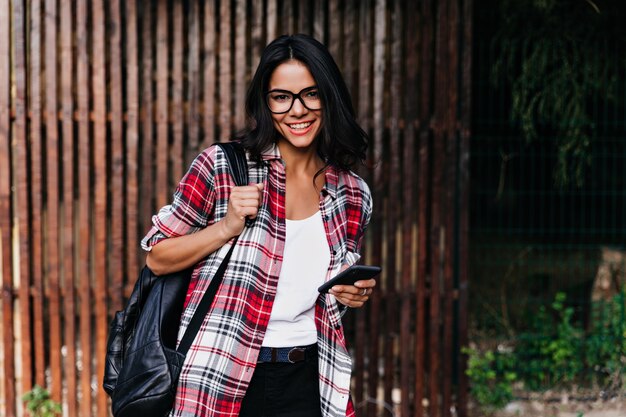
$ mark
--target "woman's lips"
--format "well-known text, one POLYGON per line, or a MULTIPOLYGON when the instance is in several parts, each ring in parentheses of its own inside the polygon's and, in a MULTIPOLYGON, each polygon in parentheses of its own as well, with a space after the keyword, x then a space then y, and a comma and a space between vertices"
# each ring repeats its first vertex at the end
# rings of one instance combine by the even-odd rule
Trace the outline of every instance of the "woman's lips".
POLYGON ((307 122, 290 123, 286 123, 289 129, 292 134, 300 136, 305 135, 311 130, 314 124, 314 121, 305 121, 307 122))

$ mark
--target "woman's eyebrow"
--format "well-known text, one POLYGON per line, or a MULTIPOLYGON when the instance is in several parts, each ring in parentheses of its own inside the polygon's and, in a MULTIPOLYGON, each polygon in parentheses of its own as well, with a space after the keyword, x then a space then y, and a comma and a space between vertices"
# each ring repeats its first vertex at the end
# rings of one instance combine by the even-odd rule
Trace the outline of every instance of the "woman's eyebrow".
MULTIPOLYGON (((267 91, 268 93, 275 92, 287 92, 293 94, 297 94, 289 90, 277 88, 275 88, 267 91)), ((311 85, 313 86, 306 87, 302 89, 298 92, 298 94, 303 91, 309 89, 317 88, 317 85, 311 85)))

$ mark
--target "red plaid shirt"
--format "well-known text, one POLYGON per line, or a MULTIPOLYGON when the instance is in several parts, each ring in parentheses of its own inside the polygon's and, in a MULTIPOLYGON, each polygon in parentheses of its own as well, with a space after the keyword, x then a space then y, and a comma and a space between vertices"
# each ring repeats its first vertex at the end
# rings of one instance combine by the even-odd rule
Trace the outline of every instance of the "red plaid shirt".
MULTIPOLYGON (((263 156, 263 163, 258 166, 250 161, 249 174, 251 183, 264 182, 262 203, 257 218, 240 236, 210 312, 205 319, 186 357, 179 381, 172 417, 198 417, 237 416, 248 385, 253 374, 272 308, 281 267, 285 240, 285 168, 276 146, 263 156)), ((226 214, 230 189, 234 186, 225 156, 219 147, 213 145, 197 157, 178 186, 171 204, 163 207, 153 218, 153 227, 141 242, 146 251, 163 239, 195 232, 222 219, 226 214)), ((355 174, 330 167, 325 174, 325 185, 320 195, 319 205, 332 258, 325 279, 331 278, 340 271, 342 265, 357 263, 363 233, 370 219, 372 203, 370 192, 365 182, 355 174)), ((352 361, 347 348, 338 304, 332 295, 318 296, 315 311, 318 340, 321 410, 323 416, 354 416, 354 411, 349 392, 352 361)), ((192 277, 179 334, 181 338, 211 279, 232 244, 227 244, 196 265, 192 277)))

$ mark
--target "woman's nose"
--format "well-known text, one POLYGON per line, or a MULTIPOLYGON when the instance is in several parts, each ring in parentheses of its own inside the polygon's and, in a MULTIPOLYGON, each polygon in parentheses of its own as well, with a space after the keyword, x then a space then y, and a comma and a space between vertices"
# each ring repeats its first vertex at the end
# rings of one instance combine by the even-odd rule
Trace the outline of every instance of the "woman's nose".
POLYGON ((308 110, 304 105, 300 98, 298 97, 299 98, 294 98, 294 102, 292 108, 292 113, 298 115, 303 114, 308 110))

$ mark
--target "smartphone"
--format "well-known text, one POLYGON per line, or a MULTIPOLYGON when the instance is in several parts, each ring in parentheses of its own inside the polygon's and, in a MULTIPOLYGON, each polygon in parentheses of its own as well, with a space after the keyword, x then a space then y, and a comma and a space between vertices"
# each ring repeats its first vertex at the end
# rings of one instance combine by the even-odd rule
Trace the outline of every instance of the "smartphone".
POLYGON ((327 293, 329 289, 336 285, 351 285, 360 280, 366 280, 377 276, 381 271, 381 267, 368 265, 352 265, 319 287, 318 290, 321 293, 327 293))

